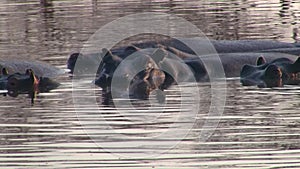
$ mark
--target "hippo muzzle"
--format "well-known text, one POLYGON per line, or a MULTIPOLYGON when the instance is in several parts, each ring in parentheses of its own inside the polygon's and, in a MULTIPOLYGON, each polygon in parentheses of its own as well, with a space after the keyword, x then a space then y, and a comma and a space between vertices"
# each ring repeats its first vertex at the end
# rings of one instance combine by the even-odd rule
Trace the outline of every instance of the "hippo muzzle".
POLYGON ((286 58, 282 58, 276 59, 271 62, 267 63, 263 57, 259 57, 257 61, 257 66, 251 65, 244 65, 241 71, 241 81, 242 85, 247 86, 251 86, 256 85, 259 87, 281 87, 285 85, 291 85, 300 84, 299 73, 299 62, 300 62, 299 58, 294 62, 286 58))

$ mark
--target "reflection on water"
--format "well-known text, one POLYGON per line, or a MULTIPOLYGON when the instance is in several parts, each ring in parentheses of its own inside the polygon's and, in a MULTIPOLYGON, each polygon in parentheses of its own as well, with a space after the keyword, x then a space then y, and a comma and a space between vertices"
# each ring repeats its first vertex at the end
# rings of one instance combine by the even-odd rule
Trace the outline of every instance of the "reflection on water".
MULTIPOLYGON (((184 98, 184 104, 189 105, 188 96, 179 96, 176 86, 167 91, 167 103, 162 113, 160 108, 165 105, 160 105, 155 102, 135 102, 138 111, 118 110, 111 106, 101 105, 101 90, 88 82, 84 82, 82 88, 76 88, 87 91, 86 95, 76 96, 72 95, 72 80, 66 75, 59 78, 62 86, 48 93, 39 94, 33 107, 25 94, 15 98, 1 96, 0 123, 0 162, 0 168, 109 168, 175 168, 179 167, 192 168, 269 168, 300 167, 299 120, 300 87, 296 86, 272 89, 259 89, 255 87, 241 87, 238 80, 227 81, 227 98, 224 114, 220 117, 209 116, 208 112, 211 102, 209 84, 199 84, 200 100, 200 112, 194 116, 187 109, 182 119, 178 120, 180 101, 180 97, 184 98), (200 133, 212 129, 202 128, 206 119, 212 120, 220 120, 216 129, 206 142, 199 141, 200 133), (96 100, 99 105, 86 105, 80 109, 74 105, 73 96, 96 100), (166 138, 162 136, 175 122, 176 126, 166 138), (181 133, 187 129, 181 130, 176 127, 190 127, 187 133, 181 133), (88 95, 89 91, 97 93, 96 97, 88 95), (177 137, 179 133, 187 135, 183 138, 177 137), (158 156, 148 157, 158 153, 163 153, 158 156), (157 106, 149 110, 149 105, 157 106)), ((299 41, 299 30, 300 2, 293 0, 273 0, 265 1, 245 0, 223 1, 177 1, 173 0, 159 1, 143 1, 133 0, 129 2, 121 1, 77 0, 59 1, 44 0, 23 2, 15 0, 5 0, 0 2, 0 59, 19 58, 40 60, 65 69, 65 62, 70 53, 80 50, 84 41, 103 25, 125 15, 140 12, 156 11, 170 13, 183 17, 196 25, 209 37, 215 39, 273 39, 290 42, 299 41)), ((182 90, 188 90, 187 86, 182 90)))
MULTIPOLYGON (((238 168, 275 166, 279 168, 288 164, 299 165, 299 122, 300 117, 298 113, 300 100, 299 95, 300 91, 298 87, 289 86, 285 88, 272 89, 260 89, 240 86, 238 81, 228 81, 228 93, 225 111, 221 117, 208 117, 207 113, 211 98, 207 97, 210 86, 205 84, 199 84, 201 110, 196 116, 192 127, 184 138, 177 137, 179 132, 187 130, 174 130, 174 121, 179 127, 189 125, 191 120, 177 119, 179 102, 176 88, 171 88, 167 93, 168 105, 164 107, 164 111, 155 108, 151 109, 141 101, 137 111, 118 110, 114 107, 101 105, 97 108, 93 105, 82 107, 75 112, 72 102, 71 80, 69 80, 60 88, 48 94, 40 95, 36 104, 32 107, 22 98, 12 100, 1 97, 1 101, 6 104, 0 112, 2 117, 1 124, 1 136, 2 166, 10 165, 33 166, 73 168, 87 167, 85 168, 109 167, 142 168, 166 166, 187 167, 207 167, 211 168, 222 167, 238 168), (203 120, 209 118, 220 118, 219 124, 211 137, 205 142, 199 141, 200 133, 208 128, 203 128, 203 120), (171 131, 167 137, 161 136, 171 131), (158 156, 150 157, 158 153, 163 153, 158 156)), ((182 89, 188 91, 188 87, 182 89)))

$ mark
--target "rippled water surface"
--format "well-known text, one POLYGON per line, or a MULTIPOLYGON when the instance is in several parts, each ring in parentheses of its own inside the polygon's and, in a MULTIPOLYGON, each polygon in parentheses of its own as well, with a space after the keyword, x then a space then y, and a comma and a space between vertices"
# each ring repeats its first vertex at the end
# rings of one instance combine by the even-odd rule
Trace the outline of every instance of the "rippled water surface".
MULTIPOLYGON (((300 86, 287 86, 283 88, 267 89, 259 89, 255 87, 242 87, 238 80, 228 79, 226 88, 219 88, 220 91, 226 91, 226 101, 223 114, 211 113, 219 110, 213 103, 218 102, 222 97, 211 98, 211 85, 206 83, 197 84, 200 99, 195 102, 191 85, 174 86, 166 91, 166 102, 162 105, 152 98, 148 101, 132 101, 133 110, 125 106, 117 108, 103 104, 102 91, 94 86, 87 79, 73 85, 68 75, 62 75, 57 79, 62 85, 49 93, 39 94, 33 106, 25 94, 16 98, 0 96, 0 116, 0 168, 181 168, 300 168, 300 86), (200 110, 196 113, 192 112, 198 105, 200 110)), ((0 4, 0 59, 30 59, 45 62, 66 70, 66 60, 71 53, 79 51, 85 42, 93 33, 104 25, 120 17, 139 12, 163 12, 182 17, 194 24, 203 31, 206 36, 213 39, 269 39, 290 42, 299 42, 300 3, 295 0, 270 0, 266 1, 244 0, 235 0, 177 1, 173 0, 157 1, 114 1, 100 0, 32 1, 2 0, 0 4)), ((122 103, 121 97, 115 102, 122 103)))

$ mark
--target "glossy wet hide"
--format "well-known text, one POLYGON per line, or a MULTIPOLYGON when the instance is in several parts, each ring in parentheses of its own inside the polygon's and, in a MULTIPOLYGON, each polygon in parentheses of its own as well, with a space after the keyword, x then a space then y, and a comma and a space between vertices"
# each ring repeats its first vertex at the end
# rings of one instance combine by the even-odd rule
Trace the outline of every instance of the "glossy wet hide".
POLYGON ((107 92, 107 89, 111 90, 128 91, 130 98, 135 99, 148 99, 150 94, 156 95, 157 99, 163 102, 165 96, 163 91, 171 86, 182 82, 193 81, 194 77, 192 71, 188 65, 179 57, 175 54, 170 52, 163 48, 155 49, 157 48, 140 49, 136 47, 132 46, 131 52, 135 50, 132 55, 128 57, 121 61, 119 57, 112 55, 104 60, 104 66, 98 78, 94 83, 99 86, 107 92), (114 86, 111 82, 114 77, 115 81, 114 86), (143 70, 137 73, 135 70, 143 70), (128 84, 128 86, 124 85, 121 84, 128 84), (118 58, 117 60, 113 58, 118 58))
MULTIPOLYGON (((118 86, 117 88, 116 86, 112 88, 108 87, 102 90, 102 101, 101 103, 105 105, 114 105, 113 98, 117 96, 124 97, 128 94, 128 98, 129 98, 131 103, 133 103, 137 100, 148 100, 150 95, 155 95, 155 99, 160 103, 164 103, 165 99, 165 96, 162 87, 162 85, 165 79, 165 75, 164 72, 158 69, 154 69, 148 70, 147 69, 140 72, 136 75, 134 77, 129 83, 129 89, 125 89, 123 85, 118 86)), ((117 83, 123 83, 128 79, 118 79, 116 79, 121 81, 119 82, 114 82, 117 83)))
POLYGON ((5 68, 7 69, 9 74, 16 73, 24 73, 29 69, 33 70, 35 75, 39 77, 47 77, 52 78, 56 77, 65 73, 65 70, 61 69, 58 68, 49 64, 42 62, 30 60, 25 60, 19 59, 21 60, 10 59, 12 60, 8 59, 5 60, 1 59, 0 62, 0 69, 5 68))
POLYGON ((7 78, 7 85, 8 95, 12 97, 16 97, 20 94, 28 94, 31 99, 31 103, 34 103, 34 98, 35 98, 38 91, 38 84, 39 82, 37 78, 34 74, 32 70, 26 70, 26 73, 24 74, 19 73, 15 73, 11 75, 7 78))
MULTIPOLYGON (((167 55, 173 55, 180 59, 180 63, 187 65, 188 69, 193 72, 193 78, 199 82, 206 82, 210 81, 208 72, 215 73, 219 68, 215 67, 216 63, 220 61, 216 58, 220 58, 225 73, 225 77, 239 77, 243 66, 247 64, 254 64, 257 58, 261 56, 265 56, 268 62, 282 57, 292 59, 297 56, 290 54, 298 54, 299 50, 297 44, 272 41, 258 40, 245 40, 229 41, 225 40, 221 41, 212 40, 211 42, 219 54, 210 54, 214 51, 206 51, 207 54, 199 57, 193 54, 190 48, 178 39, 170 39, 172 40, 152 41, 144 42, 112 49, 112 50, 103 49, 99 56, 94 54, 84 56, 78 53, 70 56, 68 63, 68 68, 71 69, 77 61, 83 62, 88 65, 93 65, 100 55, 101 61, 97 71, 98 75, 94 83, 103 89, 107 95, 111 95, 113 89, 121 97, 127 92, 130 99, 148 99, 151 92, 157 93, 163 93, 164 90, 177 83, 177 77, 186 77, 180 72, 185 72, 188 70, 177 63, 173 62, 172 63, 164 62, 167 55), (147 67, 146 63, 144 67, 144 73, 132 74, 131 68, 134 68, 134 61, 121 71, 121 75, 116 75, 115 71, 123 60, 128 60, 126 58, 134 54, 137 58, 148 55, 158 67, 157 70, 165 68, 169 71, 163 70, 159 75, 155 74, 151 74, 147 67), (153 85, 152 82, 156 78, 164 80, 158 80, 161 85, 153 85), (117 86, 112 87, 112 79, 115 78, 117 86), (154 53, 160 50, 161 56, 154 53), (127 86, 117 85, 126 82, 127 86), (155 55, 159 56, 157 58, 153 57, 155 55)), ((285 78, 287 75, 279 68, 272 66, 265 71, 258 71, 249 78, 242 78, 242 85, 256 85, 260 87, 279 87, 285 84, 293 84, 298 83, 297 79, 293 80, 288 80, 291 78, 285 78), (257 80, 256 77, 264 76, 263 80, 257 80)), ((198 38, 181 39, 190 43, 198 43, 204 41, 198 38)), ((86 65, 79 70, 86 71, 89 67, 86 65)), ((295 74, 293 77, 297 77, 295 74)))
MULTIPOLYGON (((110 98, 104 100, 108 100, 112 98, 112 93, 114 93, 116 97, 127 97, 133 99, 147 100, 151 94, 157 95, 157 100, 164 102, 164 96, 163 91, 165 88, 165 82, 167 78, 170 78, 170 76, 160 69, 161 65, 162 59, 163 61, 166 53, 156 50, 158 49, 152 49, 149 51, 139 50, 134 53, 129 57, 122 61, 119 57, 112 55, 110 51, 106 51, 110 54, 105 56, 103 59, 103 67, 101 71, 100 75, 96 81, 95 79, 95 84, 101 87, 103 90, 105 98, 110 98)), ((109 101, 105 101, 105 103, 109 103, 109 101)), ((174 79, 170 82, 173 83, 174 79)))
POLYGON ((122 60, 122 58, 112 54, 110 50, 104 49, 102 49, 102 53, 101 54, 103 57, 101 62, 100 65, 97 66, 98 68, 97 74, 98 72, 99 74, 97 77, 97 78, 94 83, 103 89, 105 89, 111 86, 111 82, 113 75, 114 71, 115 71, 122 60))
MULTIPOLYGON (((297 56, 283 53, 231 53, 211 54, 198 57, 194 55, 180 51, 175 48, 169 47, 166 50, 165 46, 159 46, 162 47, 158 49, 152 48, 144 49, 140 49, 132 45, 129 49, 137 51, 135 57, 138 58, 145 55, 149 55, 153 60, 159 69, 163 70, 164 76, 164 80, 160 87, 158 87, 151 89, 150 83, 146 83, 144 80, 145 75, 140 74, 136 77, 133 76, 130 69, 134 69, 134 61, 120 72, 124 78, 127 75, 134 77, 129 85, 130 91, 130 96, 135 96, 132 98, 144 99, 148 97, 150 92, 146 90, 152 91, 158 89, 162 91, 177 83, 178 80, 180 82, 185 81, 191 81, 191 76, 198 82, 209 82, 209 76, 207 72, 214 73, 218 68, 214 66, 221 61, 226 77, 236 77, 240 76, 241 70, 244 65, 250 65, 255 64, 256 60, 261 56, 264 56, 265 60, 269 62, 281 58, 294 61, 297 56), (184 74, 191 71, 192 75, 184 74)), ((106 59, 107 61, 103 63, 102 71, 99 78, 96 80, 96 84, 104 89, 111 86, 111 79, 113 78, 115 71, 121 62, 120 58, 111 54, 106 59)), ((261 86, 281 86, 282 82, 278 80, 275 83, 271 74, 265 80, 267 84, 260 82, 256 85, 261 86)), ((252 82, 250 77, 249 79, 244 79, 244 84, 254 85, 257 81, 252 82)), ((258 71, 252 76, 254 77, 259 76, 260 71, 258 71)), ((148 74, 153 77, 150 77, 155 79, 155 74, 148 74)), ((272 68, 268 71, 272 72, 272 68)), ((144 67, 145 69, 147 64, 146 63, 144 67)))
POLYGON ((60 84, 56 82, 49 78, 45 77, 39 77, 34 74, 33 70, 29 69, 23 74, 21 73, 14 73, 6 76, 6 79, 2 80, 1 82, 5 84, 5 88, 3 89, 7 90, 7 94, 12 97, 16 97, 20 94, 29 94, 27 95, 31 98, 31 102, 33 105, 35 97, 39 93, 44 92, 48 92, 53 89, 57 88, 60 84))
POLYGON ((259 57, 257 60, 257 66, 250 65, 246 65, 242 68, 240 76, 241 76, 241 82, 243 86, 253 86, 255 85, 259 87, 266 87, 270 88, 275 87, 282 87, 285 85, 299 85, 300 83, 299 75, 300 69, 299 65, 300 61, 300 58, 293 62, 293 61, 287 58, 279 58, 274 60, 270 62, 266 62, 266 61, 263 57, 259 57))
MULTIPOLYGON (((210 40, 211 44, 214 46, 215 50, 208 50, 205 48, 207 41, 197 37, 195 38, 173 38, 161 40, 153 41, 148 41, 140 43, 134 43, 130 45, 120 47, 116 47, 111 49, 111 54, 119 57, 123 59, 135 52, 136 50, 132 45, 140 49, 155 48, 160 48, 162 47, 171 52, 174 52, 173 48, 174 49, 181 52, 190 54, 195 55, 194 51, 183 42, 187 42, 193 44, 197 44, 198 51, 203 51, 203 55, 207 55, 217 53, 221 54, 222 53, 281 53, 295 55, 300 55, 300 47, 299 43, 290 43, 282 42, 267 40, 210 40)), ((101 58, 103 58, 105 52, 101 53, 97 53, 89 54, 84 56, 79 53, 75 53, 71 54, 68 60, 68 67, 72 74, 77 60, 81 62, 85 62, 86 65, 91 65, 95 66, 94 63, 100 63, 101 58)), ((88 70, 88 66, 84 68, 88 70)))

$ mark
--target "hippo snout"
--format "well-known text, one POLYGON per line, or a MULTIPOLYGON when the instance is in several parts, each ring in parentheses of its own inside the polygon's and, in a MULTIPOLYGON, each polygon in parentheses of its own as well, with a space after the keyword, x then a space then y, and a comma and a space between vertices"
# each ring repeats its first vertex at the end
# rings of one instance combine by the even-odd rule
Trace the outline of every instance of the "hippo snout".
POLYGON ((38 80, 33 73, 29 72, 29 71, 25 73, 27 74, 21 74, 17 73, 12 75, 8 77, 7 82, 7 90, 10 91, 22 91, 37 90, 38 88, 38 80))

